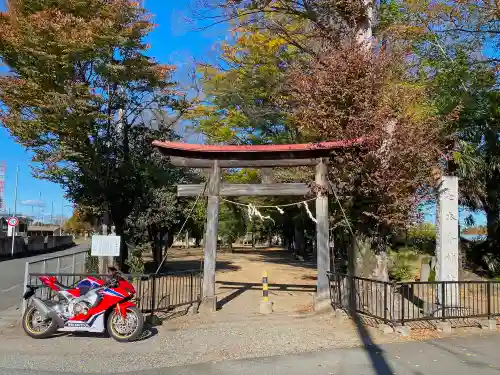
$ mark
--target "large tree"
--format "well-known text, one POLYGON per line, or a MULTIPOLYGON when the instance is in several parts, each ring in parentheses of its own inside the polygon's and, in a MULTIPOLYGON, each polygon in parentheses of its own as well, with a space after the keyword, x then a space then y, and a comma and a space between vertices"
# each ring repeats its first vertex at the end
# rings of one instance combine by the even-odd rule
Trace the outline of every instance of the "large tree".
MULTIPOLYGON (((0 78, 1 122, 19 142, 34 152, 34 161, 38 162, 36 176, 62 184, 66 189, 69 198, 80 204, 98 207, 108 225, 114 223, 118 235, 123 233, 126 219, 133 207, 143 184, 134 164, 134 154, 147 145, 136 141, 137 137, 148 132, 143 115, 146 109, 169 110, 179 108, 180 101, 174 99, 170 78, 173 68, 159 64, 145 54, 148 48, 143 39, 153 27, 148 13, 135 2, 124 0, 10 0, 8 10, 0 16, 0 56, 10 69, 9 74, 0 78)), ((120 257, 122 266, 127 256, 125 246, 120 257)))
POLYGON ((401 35, 413 46, 414 70, 426 86, 428 94, 441 117, 446 119, 445 136, 453 142, 452 154, 454 163, 445 165, 446 173, 456 173, 460 178, 460 202, 470 209, 486 212, 488 232, 488 247, 496 253, 498 245, 500 213, 500 187, 499 160, 500 150, 498 112, 499 97, 498 86, 498 57, 495 51, 500 41, 499 16, 498 3, 490 1, 426 1, 414 0, 401 3, 399 19, 392 24, 390 31, 401 35))
MULTIPOLYGON (((405 225, 412 220, 420 197, 427 192, 435 180, 431 172, 437 165, 441 146, 439 118, 422 84, 408 73, 409 64, 405 59, 407 45, 387 31, 400 17, 393 1, 375 3, 359 0, 337 2, 328 0, 314 1, 301 0, 239 1, 211 1, 212 16, 229 18, 250 35, 267 35, 266 40, 280 40, 279 45, 271 56, 275 59, 285 52, 292 52, 291 58, 278 65, 280 74, 272 73, 274 93, 271 102, 286 122, 287 127, 300 136, 287 140, 293 142, 361 138, 368 140, 363 147, 350 152, 335 155, 330 176, 352 228, 359 235, 369 236, 375 255, 376 265, 372 263, 365 268, 378 267, 374 275, 385 279, 385 241, 394 229, 405 225)), ((264 59, 262 64, 241 77, 251 82, 258 82, 259 73, 269 60, 264 59)), ((248 44, 243 54, 234 43, 235 57, 252 62, 248 44)), ((340 221, 346 223, 339 208, 335 203, 332 221, 337 228, 340 221)), ((238 76, 238 70, 232 69, 231 74, 238 76)), ((301 177, 308 178, 311 174, 303 173, 301 177)), ((373 268, 365 271, 371 275, 373 268)))

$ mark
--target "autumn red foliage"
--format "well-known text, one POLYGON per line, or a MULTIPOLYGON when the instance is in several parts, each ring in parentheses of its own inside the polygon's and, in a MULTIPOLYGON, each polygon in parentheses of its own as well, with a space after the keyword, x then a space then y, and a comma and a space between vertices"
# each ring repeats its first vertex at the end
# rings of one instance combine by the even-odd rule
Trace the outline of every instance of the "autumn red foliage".
POLYGON ((426 104, 424 89, 406 81, 403 73, 404 58, 395 52, 376 51, 348 42, 319 54, 317 58, 296 66, 289 74, 285 100, 294 122, 304 134, 316 141, 365 137, 373 140, 355 152, 337 154, 330 170, 330 178, 360 231, 383 231, 406 225, 413 217, 420 199, 428 192, 427 187, 434 185, 440 152, 439 121, 433 116, 431 107, 426 104))

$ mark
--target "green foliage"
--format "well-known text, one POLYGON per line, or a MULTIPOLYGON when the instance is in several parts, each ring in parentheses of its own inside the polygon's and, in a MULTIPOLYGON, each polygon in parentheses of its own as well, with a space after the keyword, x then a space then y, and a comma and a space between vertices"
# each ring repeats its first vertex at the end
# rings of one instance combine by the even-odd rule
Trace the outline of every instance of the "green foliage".
POLYGON ((408 245, 414 247, 420 251, 430 254, 434 254, 436 241, 436 228, 434 224, 428 223, 423 223, 414 226, 409 229, 407 234, 408 238, 408 245))
POLYGON ((240 207, 230 203, 223 203, 220 207, 219 216, 220 214, 219 223, 219 234, 226 244, 230 247, 235 240, 246 233, 246 222, 245 217, 246 213, 245 210, 240 207))
POLYGON ((135 247, 130 253, 126 263, 129 267, 129 273, 135 273, 140 274, 144 273, 145 267, 144 261, 142 257, 143 253, 151 249, 151 243, 146 243, 135 247))
POLYGON ((436 267, 432 267, 434 268, 431 268, 429 275, 429 277, 428 281, 431 282, 437 281, 436 274, 436 267))
POLYGON ((422 33, 414 41, 415 60, 419 78, 427 85, 429 93, 439 113, 447 122, 443 136, 451 141, 451 146, 446 151, 447 157, 454 162, 445 167, 447 173, 454 173, 460 177, 460 203, 475 211, 480 210, 486 211, 489 231, 488 240, 491 248, 495 237, 498 237, 500 202, 500 141, 498 135, 500 131, 500 118, 499 114, 500 94, 498 87, 498 60, 489 46, 499 43, 498 32, 489 34, 489 30, 498 28, 498 4, 490 4, 483 7, 481 2, 465 0, 467 1, 437 1, 431 6, 422 1, 412 1, 404 4, 406 13, 414 15, 406 27, 420 27, 422 33))
POLYGON ((98 273, 99 271, 99 258, 91 255, 91 250, 89 249, 86 256, 85 261, 85 269, 87 273, 98 273))
POLYGON ((404 11, 401 7, 398 1, 392 0, 381 0, 380 5, 378 11, 378 15, 379 19, 375 29, 375 34, 382 34, 393 25, 400 24, 405 20, 406 16, 404 11))
POLYGON ((294 50, 285 40, 267 31, 241 28, 235 34, 235 42, 222 44, 220 54, 221 66, 228 66, 230 69, 221 69, 208 65, 201 65, 198 69, 202 77, 202 88, 207 97, 205 102, 193 108, 189 114, 189 118, 194 121, 196 130, 208 136, 209 142, 221 142, 236 144, 288 143, 294 140, 295 134, 290 128, 285 114, 276 103, 276 97, 280 95, 279 87, 284 78, 285 72, 283 68, 293 60, 294 50))
POLYGON ((415 276, 416 269, 415 262, 419 260, 418 249, 410 247, 406 248, 402 248, 397 251, 391 251, 389 254, 389 271, 390 277, 396 281, 405 281, 414 280, 415 276))

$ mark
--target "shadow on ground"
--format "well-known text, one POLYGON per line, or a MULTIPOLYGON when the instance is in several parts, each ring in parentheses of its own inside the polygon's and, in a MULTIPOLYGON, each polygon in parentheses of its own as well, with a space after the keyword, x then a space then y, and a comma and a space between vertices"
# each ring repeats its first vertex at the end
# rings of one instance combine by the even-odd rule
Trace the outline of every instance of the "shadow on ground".
MULTIPOLYGON (((203 260, 181 260, 171 259, 166 261, 160 272, 184 271, 191 270, 203 270, 203 260)), ((235 271, 241 269, 241 267, 233 264, 233 262, 227 261, 216 261, 216 270, 219 271, 228 271, 226 272, 235 271)), ((145 264, 145 273, 155 273, 157 269, 155 263, 151 261, 146 263, 145 264)))
MULTIPOLYGON (((84 339, 84 338, 97 339, 105 339, 114 340, 110 336, 106 330, 102 333, 82 332, 57 332, 47 339, 55 339, 62 336, 71 336, 84 339)), ((143 332, 136 341, 142 341, 150 338, 158 334, 158 331, 153 325, 145 323, 144 327, 143 332)))
MULTIPOLYGON (((219 285, 219 289, 228 289, 234 291, 217 302, 217 309, 221 309, 223 306, 249 290, 262 290, 262 284, 260 283, 237 282, 221 281, 215 281, 219 285)), ((270 292, 275 291, 303 292, 307 293, 316 292, 316 285, 285 284, 268 284, 268 289, 270 292)))
MULTIPOLYGON (((302 261, 295 259, 292 253, 285 249, 275 248, 259 248, 233 247, 231 252, 226 249, 220 249, 216 252, 227 254, 245 254, 258 256, 262 262, 289 265, 303 268, 316 269, 316 261, 302 261)), ((160 272, 177 271, 199 269, 203 270, 203 249, 186 249, 184 254, 181 249, 176 249, 175 253, 168 256, 160 272), (181 259, 186 256, 199 256, 199 259, 181 259)), ((217 271, 235 271, 242 268, 235 265, 230 261, 217 261, 216 266, 217 271)), ((153 261, 149 261, 145 263, 145 273, 156 273, 156 267, 153 261)))
POLYGON ((296 259, 290 251, 286 249, 278 248, 255 248, 255 249, 243 247, 234 247, 231 252, 235 254, 242 254, 257 255, 262 257, 262 261, 272 263, 280 264, 284 264, 306 268, 316 269, 317 268, 315 259, 310 261, 303 261, 296 259))
POLYGON ((381 347, 374 343, 366 326, 361 315, 357 311, 357 304, 356 287, 353 275, 355 275, 354 269, 355 269, 354 259, 356 259, 353 253, 349 258, 348 267, 348 284, 349 288, 348 297, 349 298, 348 305, 348 311, 354 322, 359 336, 363 346, 363 348, 367 353, 374 371, 378 375, 393 375, 395 372, 390 365, 387 359, 384 351, 381 347))

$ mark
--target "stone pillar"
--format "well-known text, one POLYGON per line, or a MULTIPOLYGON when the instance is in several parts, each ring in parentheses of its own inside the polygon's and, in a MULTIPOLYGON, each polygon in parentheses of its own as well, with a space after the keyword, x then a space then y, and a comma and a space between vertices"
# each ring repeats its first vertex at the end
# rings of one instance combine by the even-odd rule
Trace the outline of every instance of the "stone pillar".
POLYGON ((324 190, 318 192, 316 200, 316 224, 317 238, 316 242, 317 256, 317 291, 315 296, 314 305, 315 311, 331 310, 329 295, 329 281, 327 275, 330 265, 329 232, 328 197, 327 165, 325 159, 319 159, 316 169, 316 176, 315 183, 324 190))
POLYGON ((203 287, 203 300, 201 308, 207 310, 216 311, 215 281, 216 267, 216 254, 218 233, 219 205, 219 196, 221 173, 218 161, 215 159, 208 183, 208 196, 207 215, 206 230, 204 244, 204 264, 203 287))
MULTIPOLYGON (((459 269, 458 270, 459 252, 459 224, 458 201, 458 177, 450 176, 443 176, 439 187, 436 211, 436 255, 437 259, 436 268, 436 277, 437 281, 458 281, 459 269)), ((446 288, 439 287, 437 293, 439 305, 445 303, 445 307, 452 307, 458 305, 459 291, 458 285, 452 284, 445 287, 446 288), (445 297, 442 296, 444 290, 445 297)))

